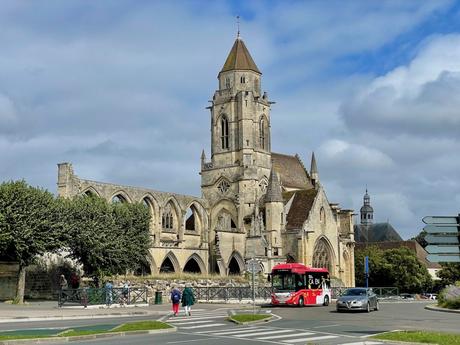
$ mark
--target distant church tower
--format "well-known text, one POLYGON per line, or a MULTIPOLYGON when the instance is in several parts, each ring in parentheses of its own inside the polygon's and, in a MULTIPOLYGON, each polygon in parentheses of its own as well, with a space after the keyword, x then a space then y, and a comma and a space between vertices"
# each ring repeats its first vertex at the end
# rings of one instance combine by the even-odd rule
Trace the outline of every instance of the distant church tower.
POLYGON ((366 187, 366 192, 363 199, 364 203, 360 210, 361 218, 361 225, 367 226, 373 224, 373 212, 374 212, 372 207, 370 204, 370 197, 366 187))

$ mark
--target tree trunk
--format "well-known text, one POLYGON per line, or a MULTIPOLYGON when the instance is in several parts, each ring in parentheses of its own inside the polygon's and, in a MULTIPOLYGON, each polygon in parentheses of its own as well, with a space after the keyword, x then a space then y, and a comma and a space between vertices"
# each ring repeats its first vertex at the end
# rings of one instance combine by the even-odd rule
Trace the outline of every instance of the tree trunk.
POLYGON ((25 281, 26 273, 26 267, 20 265, 19 270, 17 286, 15 302, 18 304, 23 304, 24 302, 25 281))

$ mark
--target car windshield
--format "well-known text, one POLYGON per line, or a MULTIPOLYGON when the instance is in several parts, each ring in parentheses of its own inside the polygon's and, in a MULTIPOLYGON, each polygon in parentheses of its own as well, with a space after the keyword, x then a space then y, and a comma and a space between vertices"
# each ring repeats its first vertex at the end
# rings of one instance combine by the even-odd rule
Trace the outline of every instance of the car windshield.
POLYGON ((365 296, 366 294, 366 290, 364 289, 348 289, 341 295, 344 296, 365 296))

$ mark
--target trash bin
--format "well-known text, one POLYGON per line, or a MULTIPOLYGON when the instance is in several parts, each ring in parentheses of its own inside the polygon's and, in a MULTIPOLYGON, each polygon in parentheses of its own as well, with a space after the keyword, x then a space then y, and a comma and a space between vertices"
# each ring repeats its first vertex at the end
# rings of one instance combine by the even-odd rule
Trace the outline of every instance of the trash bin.
POLYGON ((162 292, 160 291, 156 291, 155 294, 155 304, 162 304, 162 292))

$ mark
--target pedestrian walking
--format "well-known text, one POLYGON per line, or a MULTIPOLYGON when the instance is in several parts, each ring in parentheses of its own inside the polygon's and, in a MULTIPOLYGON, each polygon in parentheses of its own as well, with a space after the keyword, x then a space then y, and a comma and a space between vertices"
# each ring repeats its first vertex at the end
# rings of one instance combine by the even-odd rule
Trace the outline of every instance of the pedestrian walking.
POLYGON ((68 284, 66 279, 64 275, 62 274, 61 274, 59 282, 60 289, 63 290, 61 289, 66 289, 68 288, 68 284))
POLYGON ((193 291, 190 284, 187 283, 183 292, 182 297, 182 306, 184 307, 185 311, 185 315, 187 315, 191 316, 191 306, 195 303, 195 299, 193 291))
POLYGON ((112 304, 113 300, 113 285, 111 281, 107 281, 105 285, 106 301, 106 305, 109 306, 112 304))
POLYGON ((128 280, 123 283, 122 288, 123 303, 125 304, 129 304, 129 299, 130 281, 128 280))
POLYGON ((179 311, 179 306, 181 299, 181 294, 180 290, 176 287, 174 286, 171 291, 171 299, 173 312, 174 316, 177 316, 179 311))

